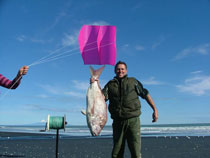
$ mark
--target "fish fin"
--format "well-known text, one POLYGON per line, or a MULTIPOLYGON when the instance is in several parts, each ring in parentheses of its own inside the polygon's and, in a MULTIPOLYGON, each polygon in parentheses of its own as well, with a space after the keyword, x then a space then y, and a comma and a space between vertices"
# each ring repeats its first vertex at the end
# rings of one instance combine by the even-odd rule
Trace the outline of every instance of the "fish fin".
POLYGON ((98 79, 105 67, 105 65, 100 68, 96 70, 95 71, 91 65, 90 68, 91 77, 96 77, 94 78, 98 79))
POLYGON ((91 77, 95 76, 94 75, 95 70, 94 70, 92 66, 90 66, 90 69, 91 77))
POLYGON ((83 109, 82 108, 81 113, 84 115, 86 115, 86 111, 83 109))

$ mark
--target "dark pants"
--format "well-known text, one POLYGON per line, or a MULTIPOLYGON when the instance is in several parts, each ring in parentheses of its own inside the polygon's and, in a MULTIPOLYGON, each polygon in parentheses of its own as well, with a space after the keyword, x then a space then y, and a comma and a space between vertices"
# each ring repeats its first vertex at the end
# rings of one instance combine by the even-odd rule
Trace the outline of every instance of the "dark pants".
POLYGON ((140 121, 139 117, 135 117, 133 118, 132 118, 124 120, 113 120, 113 126, 112 124, 113 130, 113 140, 114 144, 112 152, 112 158, 123 158, 124 151, 125 147, 125 142, 127 139, 128 146, 131 153, 131 157, 134 158, 141 158, 141 144, 140 125, 140 121))

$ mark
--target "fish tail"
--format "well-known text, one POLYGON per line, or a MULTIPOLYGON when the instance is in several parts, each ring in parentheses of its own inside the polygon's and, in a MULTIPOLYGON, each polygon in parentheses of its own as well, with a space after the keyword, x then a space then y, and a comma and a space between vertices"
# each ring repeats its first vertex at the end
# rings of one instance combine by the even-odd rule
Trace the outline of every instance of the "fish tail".
POLYGON ((96 70, 94 70, 92 66, 90 66, 90 70, 91 76, 97 79, 98 79, 105 67, 105 65, 100 68, 96 70))

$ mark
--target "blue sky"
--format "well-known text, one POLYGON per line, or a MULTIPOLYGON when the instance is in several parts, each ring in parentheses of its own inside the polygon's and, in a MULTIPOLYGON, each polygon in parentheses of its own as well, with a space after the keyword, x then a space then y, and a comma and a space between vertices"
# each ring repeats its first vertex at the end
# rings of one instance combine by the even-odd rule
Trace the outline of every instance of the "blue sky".
MULTIPOLYGON (((84 65, 80 53, 78 43, 78 33, 82 26, 86 24, 101 25, 115 25, 117 29, 117 60, 125 61, 128 65, 128 75, 136 78, 142 82, 144 87, 148 89, 159 111, 159 124, 182 123, 209 123, 210 117, 210 71, 209 67, 210 51, 210 0, 178 0, 174 1, 170 0, 153 0, 149 1, 143 0, 123 1, 117 0, 113 1, 109 0, 93 0, 89 1, 81 0, 76 1, 70 0, 30 0, 20 0, 16 1, 12 0, 0 0, 0 65, 1 69, 0 73, 10 79, 14 78, 19 68, 24 65, 29 65, 47 55, 62 47, 57 53, 62 54, 69 51, 59 59, 31 66, 28 73, 23 79, 20 86, 16 90, 7 92, 7 89, 0 88, 0 124, 30 124, 47 120, 47 114, 59 116, 66 114, 69 125, 85 125, 86 121, 80 110, 86 108, 86 92, 89 85, 90 72, 89 71, 89 65, 84 65)), ((141 120, 142 124, 150 124, 152 120, 152 111, 145 101, 141 99, 142 107, 142 111, 141 120)), ((100 83, 102 88, 106 82, 114 77, 113 66, 107 65, 100 78, 100 83)), ((109 116, 108 123, 110 125, 112 121, 109 116)), ((100 66, 93 66, 97 68, 100 66)))

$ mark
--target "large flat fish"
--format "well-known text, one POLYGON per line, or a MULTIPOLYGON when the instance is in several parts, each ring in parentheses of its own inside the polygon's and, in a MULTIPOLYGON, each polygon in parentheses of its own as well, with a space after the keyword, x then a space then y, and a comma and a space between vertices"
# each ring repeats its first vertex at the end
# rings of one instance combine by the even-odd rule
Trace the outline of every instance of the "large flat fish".
MULTIPOLYGON (((105 125, 107 121, 107 106, 105 102, 104 96, 102 92, 98 82, 97 81, 93 81, 95 82, 91 83, 87 91, 86 100, 86 113, 87 123, 89 128, 92 135, 93 136, 98 136, 105 125)), ((97 70, 95 70, 90 66, 91 77, 97 79, 98 79, 102 72, 104 68, 104 66, 100 68, 97 70)))

